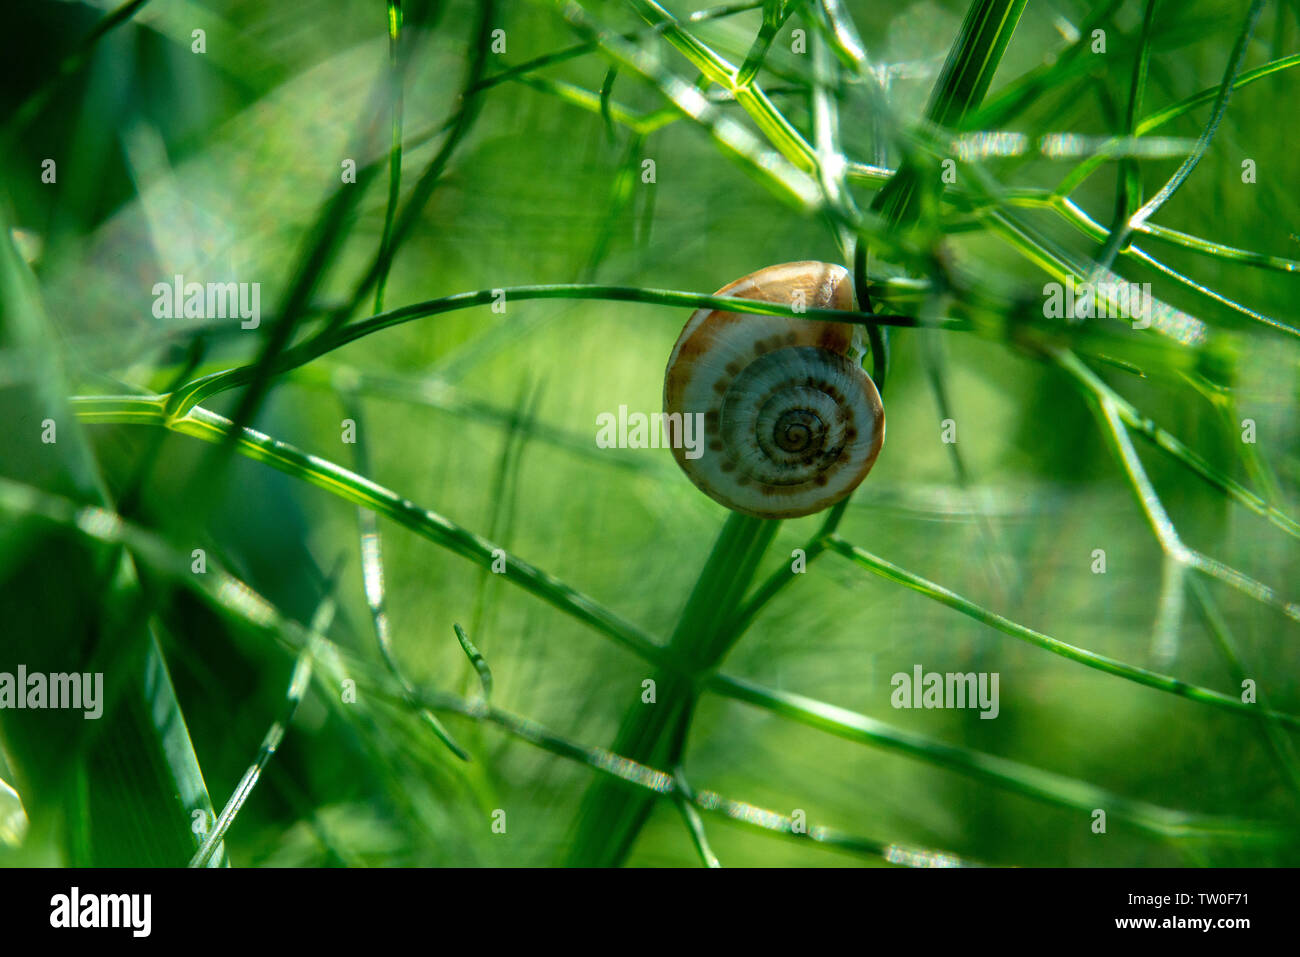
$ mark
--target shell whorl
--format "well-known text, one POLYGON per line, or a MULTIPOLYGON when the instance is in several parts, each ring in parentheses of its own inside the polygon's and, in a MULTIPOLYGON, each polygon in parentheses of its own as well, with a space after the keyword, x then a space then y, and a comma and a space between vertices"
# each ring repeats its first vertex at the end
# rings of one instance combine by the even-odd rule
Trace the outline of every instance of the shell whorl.
MULTIPOLYGON (((844 498, 861 482, 874 463, 884 440, 884 414, 878 390, 860 365, 863 351, 857 326, 827 321, 739 314, 703 308, 689 318, 669 358, 663 395, 668 415, 703 413, 704 440, 699 458, 689 458, 681 440, 672 442, 674 456, 693 483, 713 499, 732 509, 764 518, 797 517, 819 511, 844 498)), ((852 281, 844 267, 818 262, 799 262, 768 267, 727 285, 716 294, 792 305, 800 293, 806 306, 853 310, 852 281)))

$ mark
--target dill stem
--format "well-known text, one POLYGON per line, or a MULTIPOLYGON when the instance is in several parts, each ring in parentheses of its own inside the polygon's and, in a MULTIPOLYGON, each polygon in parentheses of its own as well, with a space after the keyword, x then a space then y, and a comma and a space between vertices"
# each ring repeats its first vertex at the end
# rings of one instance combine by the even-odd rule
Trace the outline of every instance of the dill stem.
MULTIPOLYGON (((691 720, 705 680, 712 674, 734 642, 736 630, 730 627, 763 555, 779 528, 780 521, 761 519, 733 512, 728 518, 693 589, 667 647, 665 661, 654 673, 655 702, 646 704, 640 698, 627 710, 611 750, 616 754, 655 768, 676 768, 681 761, 691 720)), ((581 804, 569 864, 577 866, 619 866, 626 858, 653 806, 655 797, 614 779, 600 778, 590 786, 581 804)))

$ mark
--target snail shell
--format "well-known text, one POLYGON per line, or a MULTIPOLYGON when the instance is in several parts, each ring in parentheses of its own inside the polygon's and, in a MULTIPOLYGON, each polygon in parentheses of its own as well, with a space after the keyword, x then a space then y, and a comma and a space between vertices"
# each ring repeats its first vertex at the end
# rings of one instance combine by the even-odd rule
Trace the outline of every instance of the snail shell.
MULTIPOLYGON (((704 434, 701 455, 688 459, 680 434, 671 443, 674 457, 693 483, 722 506, 762 518, 798 517, 820 511, 849 495, 870 471, 884 442, 884 411, 877 388, 862 368, 863 346, 860 326, 827 321, 739 314, 722 310, 699 309, 687 321, 670 356, 665 377, 664 400, 667 414, 682 413, 681 419, 668 418, 670 433, 690 414, 703 413, 704 434)), ((767 267, 725 286, 716 294, 790 305, 801 299, 806 306, 853 310, 853 287, 848 271, 836 264, 797 262, 767 267)))

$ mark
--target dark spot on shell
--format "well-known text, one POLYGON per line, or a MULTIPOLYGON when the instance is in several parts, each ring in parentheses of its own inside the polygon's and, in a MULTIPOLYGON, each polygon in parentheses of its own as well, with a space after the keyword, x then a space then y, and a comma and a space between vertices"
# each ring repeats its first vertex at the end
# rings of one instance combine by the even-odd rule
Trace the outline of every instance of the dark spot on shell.
POLYGON ((726 472, 732 472, 736 467, 736 463, 731 461, 723 461, 720 466, 721 471, 726 472))
POLYGON ((825 474, 819 473, 813 479, 814 483, 819 486, 824 486, 827 484, 828 480, 825 474))
POLYGON ((843 354, 850 340, 848 334, 841 328, 837 328, 837 324, 828 324, 822 331, 818 339, 817 346, 825 350, 843 354))

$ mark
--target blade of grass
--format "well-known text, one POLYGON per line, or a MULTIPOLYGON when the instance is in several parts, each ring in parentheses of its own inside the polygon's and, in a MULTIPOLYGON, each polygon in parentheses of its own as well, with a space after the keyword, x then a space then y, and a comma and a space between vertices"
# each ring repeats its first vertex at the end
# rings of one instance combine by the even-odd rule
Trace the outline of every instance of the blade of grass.
MULTIPOLYGON (((69 541, 70 523, 58 521, 29 538, 20 569, 6 584, 4 606, 8 609, 5 657, 34 671, 102 674, 100 719, 88 721, 66 709, 5 711, 0 730, 35 832, 62 837, 67 862, 83 866, 175 866, 192 855, 196 842, 190 828, 192 811, 211 813, 211 802, 151 621, 151 606, 131 555, 119 546, 69 541), (81 578, 85 589, 74 595, 68 588, 81 578), (52 595, 52 602, 33 603, 34 594, 52 595)), ((13 438, 0 472, 90 507, 109 507, 110 497, 91 446, 65 400, 67 388, 53 345, 60 338, 41 301, 37 281, 13 245, 8 208, 0 201, 0 346, 17 348, 27 355, 35 373, 28 388, 0 391, 0 412, 7 421, 32 423, 30 439, 13 438), (58 426, 57 442, 41 444, 35 424, 49 418, 58 426)), ((16 525, 9 532, 23 540, 16 525)))

